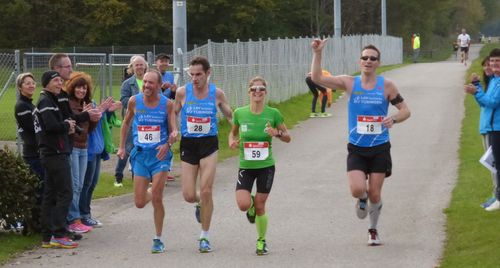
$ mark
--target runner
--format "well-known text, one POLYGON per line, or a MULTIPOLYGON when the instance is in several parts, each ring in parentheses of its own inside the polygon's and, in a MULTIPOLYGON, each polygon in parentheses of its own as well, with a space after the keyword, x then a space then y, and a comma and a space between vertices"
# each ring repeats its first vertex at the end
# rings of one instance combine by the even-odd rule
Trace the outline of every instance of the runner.
POLYGON ((389 133, 388 129, 394 126, 394 124, 403 122, 410 116, 410 112, 394 83, 376 74, 376 70, 380 64, 380 52, 374 45, 368 45, 362 49, 360 60, 361 75, 356 77, 347 75, 333 76, 323 76, 321 70, 321 62, 322 52, 327 40, 316 39, 312 42, 313 58, 311 69, 313 81, 328 87, 334 88, 345 89, 349 97, 348 117, 349 133, 349 138, 347 164, 347 173, 352 197, 357 198, 356 209, 357 216, 361 219, 365 218, 369 212, 370 216, 369 239, 369 245, 381 245, 377 229, 377 225, 382 206, 381 193, 383 183, 385 178, 390 176, 392 165, 390 151, 389 133), (389 116, 388 111, 389 102, 399 110, 395 115, 389 116))
POLYGON ((214 182, 218 148, 217 106, 221 111, 228 121, 232 122, 232 112, 223 91, 207 81, 211 73, 210 65, 207 59, 203 57, 195 57, 189 64, 189 74, 193 81, 178 89, 176 95, 176 114, 180 113, 181 131, 182 137, 180 147, 182 189, 184 198, 189 203, 197 202, 195 215, 202 228, 199 241, 199 252, 204 253, 212 251, 209 241, 209 229, 213 210, 212 187, 214 182), (196 190, 196 182, 200 173, 200 194, 196 190))
POLYGON ((236 201, 241 211, 246 211, 247 217, 250 223, 255 223, 258 235, 256 250, 256 255, 268 255, 268 250, 266 240, 266 234, 268 221, 268 217, 265 210, 265 205, 273 183, 275 168, 275 163, 272 153, 272 137, 275 137, 284 142, 290 142, 291 138, 283 121, 283 117, 277 109, 269 107, 265 103, 265 98, 267 94, 267 83, 262 77, 255 77, 250 81, 249 86, 250 105, 236 109, 234 113, 233 125, 228 140, 230 148, 235 149, 240 148, 240 161, 237 184, 236 185, 236 201), (251 194, 253 186, 255 180, 257 180, 255 196, 251 194))
POLYGON ((463 27, 462 32, 457 38, 457 41, 460 47, 461 57, 461 63, 463 63, 467 66, 468 54, 471 39, 470 37, 466 32, 466 28, 465 30, 463 27))
POLYGON ((176 119, 173 110, 173 103, 168 101, 166 97, 160 94, 161 76, 157 70, 148 70, 144 76, 143 92, 133 96, 129 100, 126 114, 122 124, 120 144, 117 154, 123 160, 126 156, 126 139, 133 119, 132 127, 134 148, 130 154, 131 163, 134 174, 134 196, 136 208, 143 208, 151 200, 154 211, 154 220, 156 235, 153 240, 152 253, 159 253, 164 252, 165 248, 161 238, 165 213, 163 203, 163 192, 167 175, 170 168, 170 159, 172 155, 169 150, 175 140, 177 133, 176 119), (169 136, 166 128, 172 130, 169 136), (150 181, 153 187, 148 189, 150 181))

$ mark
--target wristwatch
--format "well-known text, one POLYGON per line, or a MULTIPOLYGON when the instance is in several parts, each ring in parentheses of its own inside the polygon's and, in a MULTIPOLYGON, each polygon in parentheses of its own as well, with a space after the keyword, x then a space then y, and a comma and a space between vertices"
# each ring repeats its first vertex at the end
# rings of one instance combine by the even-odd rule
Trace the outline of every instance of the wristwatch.
POLYGON ((283 134, 281 130, 278 130, 278 134, 274 136, 278 138, 282 137, 282 133, 283 134))
POLYGON ((395 118, 393 117, 391 117, 393 125, 394 124, 398 123, 397 122, 395 118))

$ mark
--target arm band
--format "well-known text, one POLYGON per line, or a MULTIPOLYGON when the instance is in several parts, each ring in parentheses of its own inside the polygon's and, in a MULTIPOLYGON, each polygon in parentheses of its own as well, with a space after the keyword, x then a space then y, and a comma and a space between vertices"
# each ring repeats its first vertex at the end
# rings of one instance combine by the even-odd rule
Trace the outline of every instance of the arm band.
POLYGON ((394 99, 390 100, 390 102, 392 105, 396 105, 404 101, 403 97, 398 93, 396 97, 394 99))

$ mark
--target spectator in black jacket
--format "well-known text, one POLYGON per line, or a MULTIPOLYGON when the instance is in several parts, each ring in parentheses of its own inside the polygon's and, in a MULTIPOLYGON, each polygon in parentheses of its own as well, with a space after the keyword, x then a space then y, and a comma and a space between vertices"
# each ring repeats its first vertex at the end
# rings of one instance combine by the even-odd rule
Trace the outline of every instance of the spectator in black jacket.
POLYGON ((32 114, 35 108, 32 102, 34 93, 36 88, 36 83, 33 74, 29 73, 23 73, 18 75, 16 82, 16 86, 20 94, 15 106, 15 116, 17 123, 17 129, 23 144, 22 156, 24 160, 30 167, 33 173, 41 180, 43 180, 43 169, 40 162, 38 147, 38 142, 37 142, 33 124, 33 119, 32 114))
POLYGON ((58 72, 54 71, 47 71, 42 76, 42 85, 44 88, 41 93, 34 114, 34 128, 39 141, 39 147, 41 162, 45 170, 44 193, 42 204, 42 247, 47 248, 53 247, 62 248, 74 248, 79 245, 66 236, 66 217, 68 213, 69 206, 72 200, 72 188, 71 171, 69 161, 69 156, 71 148, 69 135, 75 132, 75 121, 70 119, 65 118, 58 104, 58 96, 63 86, 63 82, 58 72))

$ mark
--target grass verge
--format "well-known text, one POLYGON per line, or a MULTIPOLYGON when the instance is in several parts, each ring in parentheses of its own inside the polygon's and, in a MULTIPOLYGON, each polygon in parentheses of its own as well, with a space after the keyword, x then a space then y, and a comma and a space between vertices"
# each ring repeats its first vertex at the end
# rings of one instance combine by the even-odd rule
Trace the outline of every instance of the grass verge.
MULTIPOLYGON (((500 212, 487 212, 479 205, 492 195, 492 183, 490 173, 478 161, 483 153, 482 141, 478 132, 479 108, 475 100, 471 95, 467 95, 465 102, 465 116, 462 123, 459 154, 460 162, 457 183, 453 191, 450 206, 445 211, 447 218, 447 239, 440 267, 498 267, 500 259, 496 246, 499 238, 498 232, 500 217, 500 212)), ((491 45, 486 45, 481 49, 480 59, 474 61, 464 79, 468 83, 471 72, 482 73, 480 61, 495 47, 491 45)))

